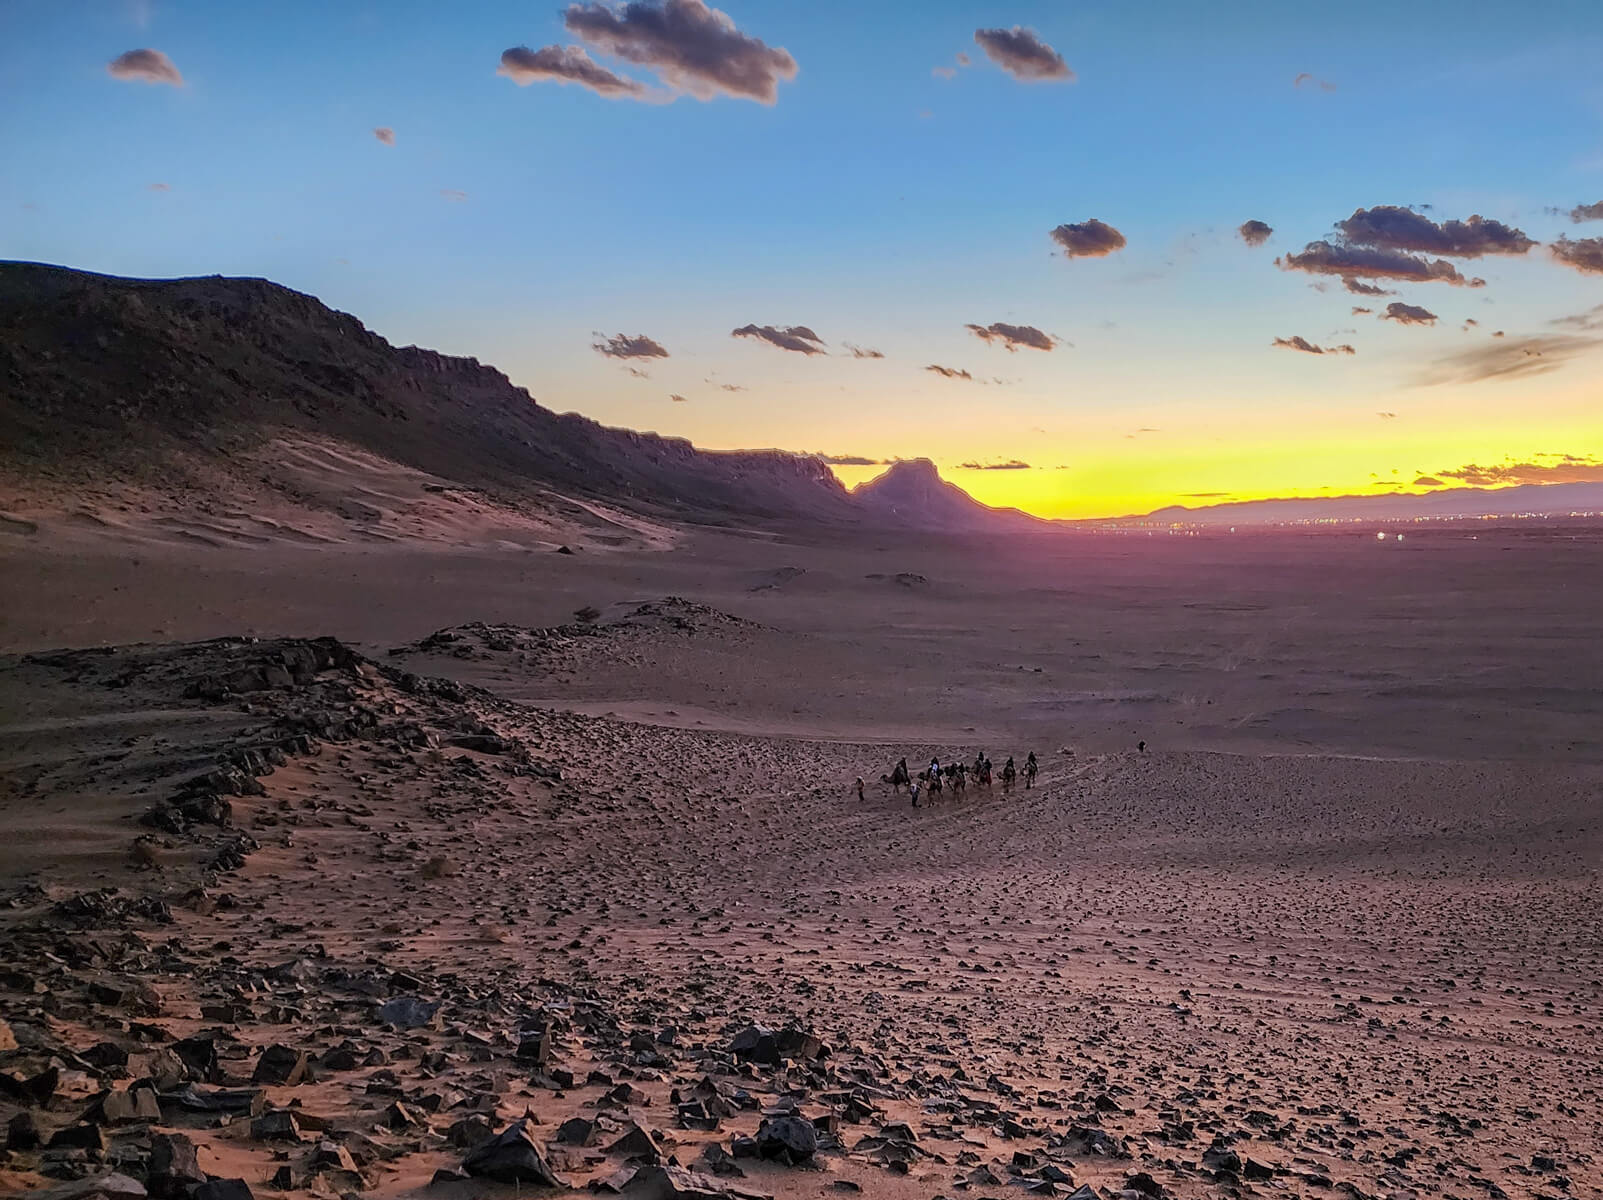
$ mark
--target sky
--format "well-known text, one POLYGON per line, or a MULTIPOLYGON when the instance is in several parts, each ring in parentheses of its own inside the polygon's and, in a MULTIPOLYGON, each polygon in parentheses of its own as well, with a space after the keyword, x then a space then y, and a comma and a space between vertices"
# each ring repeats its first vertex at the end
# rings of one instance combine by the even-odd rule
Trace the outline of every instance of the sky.
POLYGON ((1603 5, 1594 0, 1196 4, 1191 0, 812 0, 428 3, 3 0, 0 25, 0 255, 131 276, 262 275, 356 315, 384 337, 494 363, 545 406, 720 448, 772 447, 829 455, 850 485, 899 458, 927 457, 979 499, 1055 517, 1110 516, 1231 500, 1603 478, 1603 5))

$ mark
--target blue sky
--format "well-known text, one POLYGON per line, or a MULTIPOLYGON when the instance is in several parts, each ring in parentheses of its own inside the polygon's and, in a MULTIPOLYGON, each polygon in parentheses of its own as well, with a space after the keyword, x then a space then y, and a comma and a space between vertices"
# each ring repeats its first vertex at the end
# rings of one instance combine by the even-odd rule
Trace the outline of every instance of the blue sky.
MULTIPOLYGON (((879 459, 927 454, 980 496, 1054 513, 1093 515, 1214 491, 1243 496, 1351 491, 1470 465, 1533 463, 1603 451, 1593 330, 1551 324, 1603 305, 1603 277, 1554 262, 1543 244, 1525 255, 1453 260, 1487 287, 1393 284, 1392 300, 1430 308, 1435 325, 1403 326, 1359 314, 1338 280, 1275 267, 1361 207, 1420 206, 1436 222, 1482 214, 1545 242, 1603 235, 1603 222, 1573 223, 1566 212, 1603 199, 1603 5, 1593 2, 1321 5, 1070 0, 722 5, 742 34, 790 52, 799 68, 770 105, 728 95, 642 103, 544 79, 522 87, 496 71, 504 49, 577 45, 560 4, 9 2, 0 12, 0 254, 128 275, 262 274, 356 314, 384 336, 492 361, 546 404, 719 447, 770 445, 879 459), (1025 82, 987 59, 974 31, 1024 26, 1061 55, 1076 78, 1025 82), (1550 370, 1464 381, 1443 365, 1485 350, 1494 328, 1510 339, 1575 337, 1549 353, 1550 370), (1055 255, 1050 229, 1093 217, 1118 228, 1127 245, 1100 259, 1055 255), (163 52, 182 75, 182 87, 113 78, 108 62, 145 46, 163 52), (746 323, 809 326, 829 353, 803 356, 729 333, 746 323), (963 327, 995 322, 1033 326, 1060 340, 1051 353, 982 343, 963 327), (650 335, 671 357, 623 363, 593 351, 594 333, 650 335), (1275 228, 1267 245, 1248 248, 1234 232, 1249 217, 1275 228), (1355 353, 1312 355, 1273 346, 1293 336, 1355 353), (1030 461, 1031 470, 964 472, 962 462, 1030 461), (930 363, 970 371, 974 383, 935 376, 930 363), (852 359, 842 343, 877 348, 884 359, 852 359)), ((657 76, 589 45, 594 60, 642 82, 657 76)))

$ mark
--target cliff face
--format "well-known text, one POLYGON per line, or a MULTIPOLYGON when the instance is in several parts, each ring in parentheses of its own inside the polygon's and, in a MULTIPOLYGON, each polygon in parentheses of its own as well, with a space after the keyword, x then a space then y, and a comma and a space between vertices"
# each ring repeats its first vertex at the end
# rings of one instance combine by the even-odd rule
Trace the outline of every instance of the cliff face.
POLYGON ((612 501, 651 515, 691 520, 724 520, 742 516, 853 521, 856 509, 827 466, 813 458, 776 451, 702 452, 686 441, 610 428, 578 415, 551 413, 489 365, 416 347, 395 348, 348 315, 266 280, 213 277, 160 281, 122 279, 36 264, 0 263, 0 456, 16 471, 45 468, 147 476, 167 453, 227 454, 290 432, 336 438, 395 461, 514 501, 533 486, 612 501))

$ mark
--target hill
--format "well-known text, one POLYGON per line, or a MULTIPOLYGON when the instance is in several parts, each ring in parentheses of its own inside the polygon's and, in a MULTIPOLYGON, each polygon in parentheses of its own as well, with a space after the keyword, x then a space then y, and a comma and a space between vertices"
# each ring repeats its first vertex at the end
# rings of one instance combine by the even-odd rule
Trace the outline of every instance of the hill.
POLYGON ((926 530, 946 532, 1019 531, 1049 528, 1052 523, 1014 509, 995 508, 979 503, 958 486, 942 479, 934 463, 923 458, 895 462, 882 474, 855 487, 850 496, 869 518, 882 523, 903 524, 926 530))
POLYGON ((1354 495, 1323 498, 1276 498, 1195 507, 1169 506, 1133 520, 1209 525, 1292 523, 1358 520, 1397 520, 1570 515, 1603 512, 1603 482, 1528 484, 1499 488, 1448 488, 1424 494, 1395 493, 1367 496, 1354 495))

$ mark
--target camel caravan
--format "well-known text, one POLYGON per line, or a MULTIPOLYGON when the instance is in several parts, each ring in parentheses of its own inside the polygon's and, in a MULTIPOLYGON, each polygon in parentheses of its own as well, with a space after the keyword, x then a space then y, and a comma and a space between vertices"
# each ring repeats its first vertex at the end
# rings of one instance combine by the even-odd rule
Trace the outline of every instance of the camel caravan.
MULTIPOLYGON (((955 800, 965 797, 971 780, 975 788, 991 791, 993 783, 993 764, 984 751, 979 751, 972 764, 960 760, 943 765, 933 756, 928 767, 912 774, 905 757, 899 760, 890 773, 880 775, 881 784, 890 786, 894 794, 899 795, 904 787, 908 789, 913 807, 932 806, 948 796, 955 800)), ((1011 792, 1021 772, 1010 755, 999 772, 1003 793, 1011 792)), ((1027 756, 1022 771, 1025 789, 1034 788, 1038 773, 1038 762, 1033 749, 1027 756)), ((863 800, 863 782, 860 777, 856 782, 858 798, 863 800)))

